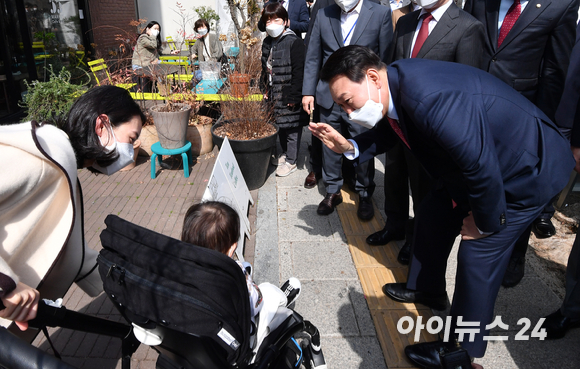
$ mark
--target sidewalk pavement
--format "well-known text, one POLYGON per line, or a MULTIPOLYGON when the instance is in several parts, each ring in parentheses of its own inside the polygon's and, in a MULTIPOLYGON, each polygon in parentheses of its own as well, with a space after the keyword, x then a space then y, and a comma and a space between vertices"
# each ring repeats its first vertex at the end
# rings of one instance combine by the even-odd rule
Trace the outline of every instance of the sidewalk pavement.
MULTIPOLYGON (((321 180, 316 189, 304 189, 303 182, 309 171, 308 150, 310 135, 305 128, 302 141, 297 171, 287 177, 276 177, 273 173, 258 193, 255 257, 254 265, 255 279, 258 283, 267 281, 282 283, 292 275, 302 281, 302 292, 296 303, 295 310, 321 330, 323 348, 329 369, 351 369, 383 368, 387 366, 378 338, 387 326, 380 324, 374 326, 337 211, 327 216, 316 215, 317 204, 323 199, 325 191, 321 180)), ((501 288, 496 304, 495 316, 500 316, 509 327, 507 332, 498 328, 491 331, 494 336, 508 335, 508 341, 490 341, 485 357, 475 360, 487 369, 522 368, 572 368, 580 366, 580 330, 571 330, 563 340, 541 341, 533 337, 526 340, 516 340, 517 332, 528 336, 540 318, 553 312, 560 306, 562 299, 549 286, 550 272, 543 269, 532 250, 528 253, 526 275, 520 285, 510 289, 501 288), (517 322, 523 318, 529 318, 531 326, 525 327, 517 322)), ((376 168, 374 201, 384 220, 384 154, 375 159, 376 168)), ((447 274, 447 286, 450 302, 453 294, 459 239, 449 259, 447 274)), ((392 343, 395 350, 403 349, 392 343)), ((405 367, 413 367, 409 362, 405 367)))
MULTIPOLYGON (((246 258, 254 261, 255 281, 281 283, 293 275, 302 281, 302 292, 295 305, 296 311, 319 328, 322 335, 322 347, 330 369, 379 369, 388 367, 384 357, 393 358, 393 352, 401 354, 403 347, 399 342, 390 342, 387 325, 374 322, 349 248, 345 231, 337 211, 328 216, 318 216, 315 210, 325 194, 322 183, 315 189, 305 189, 302 184, 308 172, 308 147, 310 135, 305 128, 298 164, 299 170, 285 178, 277 178, 270 167, 270 175, 263 188, 251 192, 257 204, 250 209, 250 220, 255 226, 251 240, 246 246, 246 258)), ((89 247, 100 249, 99 236, 104 226, 104 218, 111 213, 167 235, 179 238, 183 216, 190 205, 201 198, 217 152, 215 147, 214 153, 200 159, 192 168, 190 178, 184 178, 182 169, 162 170, 154 180, 150 180, 149 161, 140 157, 136 169, 110 176, 95 176, 84 170, 79 173, 84 192, 85 233, 89 247)), ((515 335, 523 327, 516 324, 520 318, 529 318, 532 325, 525 333, 529 335, 538 319, 556 310, 562 299, 549 286, 550 273, 542 269, 532 251, 528 253, 526 276, 520 285, 512 289, 500 289, 495 315, 501 315, 504 323, 509 325, 509 331, 495 330, 495 335, 508 335, 508 341, 490 342, 485 358, 476 360, 487 369, 522 368, 577 368, 580 362, 580 330, 573 330, 562 340, 542 341, 532 338, 528 341, 515 341, 515 335)), ((57 328, 50 328, 51 338, 65 361, 81 368, 120 368, 120 342, 116 339, 57 328)), ((93 300, 74 285, 66 295, 64 304, 69 309, 119 321, 123 320, 104 293, 93 300)), ((142 345, 132 357, 132 369, 154 368, 157 355, 152 348, 142 345)), ((374 201, 384 220, 383 155, 376 159, 376 168, 374 201)), ((448 292, 452 297, 457 251, 456 247, 449 260, 448 275, 448 292)), ((33 344, 51 352, 45 338, 40 334, 33 344)), ((413 366, 403 360, 396 366, 390 364, 389 369, 413 366)), ((396 252, 384 266, 396 265, 396 252)))

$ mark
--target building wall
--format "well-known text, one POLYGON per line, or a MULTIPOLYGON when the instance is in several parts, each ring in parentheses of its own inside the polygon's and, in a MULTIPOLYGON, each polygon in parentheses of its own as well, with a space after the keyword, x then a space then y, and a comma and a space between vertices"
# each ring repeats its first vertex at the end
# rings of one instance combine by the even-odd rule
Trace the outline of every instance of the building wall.
POLYGON ((102 57, 107 56, 109 50, 117 50, 122 41, 116 40, 118 35, 135 37, 136 31, 136 27, 129 25, 130 22, 137 19, 135 4, 135 0, 88 0, 93 36, 97 56, 102 57))
MULTIPOLYGON (((139 18, 147 19, 149 21, 154 20, 160 23, 161 27, 161 37, 164 41, 167 36, 171 36, 174 40, 180 40, 183 38, 179 31, 182 26, 181 24, 182 20, 178 13, 177 0, 137 0, 138 6, 139 18)), ((186 36, 194 36, 193 25, 198 15, 193 11, 193 7, 208 6, 215 10, 217 9, 218 0, 179 0, 184 12, 189 18, 186 27, 186 36)))

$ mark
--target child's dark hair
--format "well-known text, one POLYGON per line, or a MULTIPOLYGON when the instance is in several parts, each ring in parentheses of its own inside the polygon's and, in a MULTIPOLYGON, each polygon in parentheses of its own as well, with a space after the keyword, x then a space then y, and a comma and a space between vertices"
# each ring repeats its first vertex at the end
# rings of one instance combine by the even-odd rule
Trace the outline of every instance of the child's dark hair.
POLYGON ((204 203, 195 204, 190 207, 185 215, 181 239, 185 242, 202 247, 212 249, 224 254, 227 254, 232 245, 238 241, 240 233, 240 222, 239 217, 235 210, 225 203, 214 201, 202 202, 204 203))
POLYGON ((288 14, 286 10, 283 5, 278 2, 271 2, 264 8, 262 12, 261 21, 265 26, 268 20, 272 19, 281 18, 285 23, 288 19, 288 14))

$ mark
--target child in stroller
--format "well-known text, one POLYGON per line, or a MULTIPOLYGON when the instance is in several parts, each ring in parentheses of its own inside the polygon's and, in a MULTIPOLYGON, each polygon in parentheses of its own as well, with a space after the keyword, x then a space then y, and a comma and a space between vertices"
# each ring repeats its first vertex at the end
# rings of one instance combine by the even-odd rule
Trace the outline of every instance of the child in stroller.
MULTIPOLYGON (((191 244, 215 250, 232 258, 237 248, 237 243, 240 232, 240 219, 235 210, 225 203, 217 201, 208 201, 201 203, 195 204, 190 207, 185 215, 181 239, 191 244)), ((279 306, 289 306, 296 300, 300 293, 301 285, 299 280, 293 277, 284 283, 280 289, 266 282, 260 285, 268 291, 268 299, 277 299, 279 306)), ((263 296, 259 286, 253 282, 251 265, 247 262, 236 261, 244 273, 249 294, 252 320, 255 324, 255 317, 259 314, 263 305, 263 296)))
MULTIPOLYGON (((133 224, 110 214, 105 221, 107 227, 101 234, 102 249, 98 260, 105 291, 125 318, 133 325, 135 336, 143 342, 154 347, 160 353, 157 368, 198 368, 211 369, 234 368, 298 368, 301 362, 308 368, 326 368, 320 344, 320 335, 316 327, 286 306, 294 294, 289 293, 290 299, 276 286, 261 283, 260 290, 264 297, 260 312, 256 318, 258 330, 254 326, 247 280, 244 271, 228 254, 171 238, 133 224), (260 324, 263 319, 268 324, 260 324)), ((197 216, 186 216, 202 227, 197 229, 186 221, 185 240, 204 245, 217 245, 222 243, 210 238, 217 235, 231 255, 239 233, 239 219, 233 210, 229 215, 220 214, 216 220, 203 221, 197 216), (223 236, 232 227, 231 239, 223 236), (198 239, 189 238, 193 232, 198 239)), ((252 307, 261 305, 254 300, 252 307)))

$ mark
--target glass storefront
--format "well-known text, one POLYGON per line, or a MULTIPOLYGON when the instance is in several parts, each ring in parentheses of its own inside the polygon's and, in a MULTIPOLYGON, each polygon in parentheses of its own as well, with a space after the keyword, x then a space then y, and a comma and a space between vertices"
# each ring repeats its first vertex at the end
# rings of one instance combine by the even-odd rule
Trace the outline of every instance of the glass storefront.
POLYGON ((84 5, 83 0, 0 0, 0 119, 18 110, 18 103, 26 89, 25 80, 29 82, 36 79, 43 80, 49 77, 50 65, 56 73, 63 67, 70 68, 82 63, 84 56, 84 43, 82 28, 83 14, 79 12, 79 1, 84 5))

